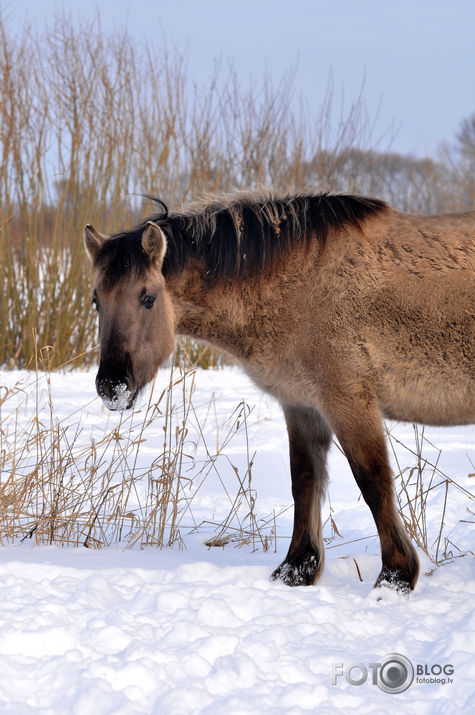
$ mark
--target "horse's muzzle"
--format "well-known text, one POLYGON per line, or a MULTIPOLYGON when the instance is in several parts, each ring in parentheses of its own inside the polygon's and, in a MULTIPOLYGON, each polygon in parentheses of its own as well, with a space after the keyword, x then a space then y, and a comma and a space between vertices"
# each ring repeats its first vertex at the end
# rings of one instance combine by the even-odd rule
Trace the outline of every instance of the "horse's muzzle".
POLYGON ((120 380, 114 380, 106 378, 96 378, 96 389, 98 394, 101 398, 108 409, 114 411, 121 411, 131 409, 134 404, 137 392, 130 389, 126 383, 120 380))

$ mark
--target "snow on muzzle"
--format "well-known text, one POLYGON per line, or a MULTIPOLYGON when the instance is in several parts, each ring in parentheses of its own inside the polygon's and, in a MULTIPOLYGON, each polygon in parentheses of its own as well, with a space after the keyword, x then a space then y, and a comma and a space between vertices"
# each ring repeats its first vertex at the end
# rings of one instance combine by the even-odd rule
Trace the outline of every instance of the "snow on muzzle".
POLYGON ((122 411, 132 408, 136 397, 137 391, 132 391, 125 382, 120 380, 113 380, 106 378, 101 379, 96 379, 96 389, 98 394, 101 398, 108 409, 114 411, 122 411))

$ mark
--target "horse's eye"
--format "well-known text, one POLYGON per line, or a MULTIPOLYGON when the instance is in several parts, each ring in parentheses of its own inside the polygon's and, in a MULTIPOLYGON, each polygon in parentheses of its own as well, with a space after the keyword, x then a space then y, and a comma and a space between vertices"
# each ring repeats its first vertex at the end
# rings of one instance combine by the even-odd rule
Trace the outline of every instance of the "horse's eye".
POLYGON ((99 311, 99 304, 98 300, 97 295, 94 290, 92 299, 92 303, 97 311, 99 311))
POLYGON ((141 300, 141 304, 147 309, 151 309, 156 299, 156 296, 150 294, 146 294, 141 300))

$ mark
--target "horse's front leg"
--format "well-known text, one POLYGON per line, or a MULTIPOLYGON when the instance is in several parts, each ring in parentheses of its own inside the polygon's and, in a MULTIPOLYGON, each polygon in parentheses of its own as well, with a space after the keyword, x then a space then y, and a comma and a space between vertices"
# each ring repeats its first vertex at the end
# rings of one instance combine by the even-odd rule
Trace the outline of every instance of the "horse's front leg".
POLYGON ((327 414, 337 437, 344 451, 364 499, 370 508, 377 528, 381 546, 382 568, 374 587, 385 586, 407 594, 414 588, 418 576, 419 568, 417 555, 398 514, 395 506, 393 480, 384 437, 381 413, 375 399, 371 398, 369 391, 362 388, 359 396, 356 390, 351 398, 346 394, 339 394, 335 391, 327 414))
POLYGON ((324 561, 324 551, 322 535, 320 508, 327 482, 326 459, 331 440, 331 432, 324 418, 315 410, 303 407, 291 406, 284 406, 284 410, 289 438, 292 491, 294 502, 294 523, 291 543, 285 560, 272 574, 272 579, 279 579, 291 586, 314 584, 322 572, 324 561))

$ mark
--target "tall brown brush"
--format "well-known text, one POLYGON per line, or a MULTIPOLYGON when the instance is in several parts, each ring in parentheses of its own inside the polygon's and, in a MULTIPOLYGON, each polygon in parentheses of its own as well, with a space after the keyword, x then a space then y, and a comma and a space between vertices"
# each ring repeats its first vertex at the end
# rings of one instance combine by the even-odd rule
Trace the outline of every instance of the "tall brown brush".
MULTIPOLYGON (((51 346, 51 367, 61 365, 75 355, 83 365, 94 362, 95 322, 90 306, 90 280, 80 240, 84 224, 90 221, 110 233, 134 222, 148 210, 134 194, 158 194, 177 210, 194 197, 239 186, 249 188, 262 183, 284 193, 297 190, 352 190, 364 189, 378 162, 369 149, 380 149, 361 93, 345 112, 338 113, 331 79, 317 117, 291 102, 293 79, 291 71, 277 86, 265 75, 260 82, 243 88, 236 72, 217 63, 214 75, 206 87, 194 87, 187 74, 186 58, 180 52, 137 47, 126 31, 109 34, 102 31, 99 17, 95 23, 79 22, 58 15, 41 36, 26 28, 16 35, 0 15, 0 266, 0 365, 33 367, 35 334, 39 346, 51 346)), ((416 177, 430 192, 432 167, 427 165, 425 175, 416 177)), ((371 187, 385 198, 385 179, 371 187)), ((449 190, 448 172, 441 183, 449 190)), ((203 363, 216 361, 206 352, 203 363)), ((413 195, 421 196, 420 185, 413 195)))

